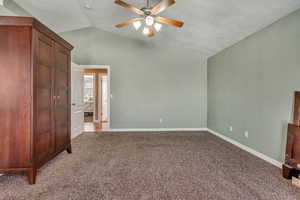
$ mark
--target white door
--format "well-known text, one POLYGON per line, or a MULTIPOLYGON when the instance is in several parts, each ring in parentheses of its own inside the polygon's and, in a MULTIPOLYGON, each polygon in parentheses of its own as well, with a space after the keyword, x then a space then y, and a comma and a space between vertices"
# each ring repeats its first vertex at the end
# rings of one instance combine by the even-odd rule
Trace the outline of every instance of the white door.
POLYGON ((83 84, 84 76, 83 69, 80 68, 77 64, 73 63, 72 62, 71 69, 71 101, 72 105, 71 114, 71 137, 73 138, 77 136, 83 132, 84 120, 84 112, 83 91, 83 84))

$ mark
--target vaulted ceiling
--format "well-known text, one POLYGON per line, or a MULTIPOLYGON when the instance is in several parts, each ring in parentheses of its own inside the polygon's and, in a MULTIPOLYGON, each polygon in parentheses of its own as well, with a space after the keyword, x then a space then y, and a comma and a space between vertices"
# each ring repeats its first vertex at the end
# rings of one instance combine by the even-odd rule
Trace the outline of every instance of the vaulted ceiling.
MULTIPOLYGON (((163 45, 180 48, 191 48, 197 50, 203 54, 209 56, 214 54, 225 48, 230 46, 253 33, 263 28, 294 11, 300 8, 300 0, 177 0, 176 4, 170 7, 160 15, 184 21, 185 23, 184 27, 179 29, 164 25, 161 31, 155 37, 150 39, 143 36, 140 30, 138 33, 131 25, 118 30, 114 25, 137 16, 135 14, 115 4, 113 0, 15 0, 19 5, 46 24, 58 32, 62 32, 74 30, 92 26, 103 30, 119 34, 123 36, 150 41, 159 45, 163 45), (84 8, 89 5, 90 9, 84 8)), ((146 0, 123 0, 139 8, 145 6, 146 0)), ((160 0, 152 0, 151 3, 156 4, 160 0)))

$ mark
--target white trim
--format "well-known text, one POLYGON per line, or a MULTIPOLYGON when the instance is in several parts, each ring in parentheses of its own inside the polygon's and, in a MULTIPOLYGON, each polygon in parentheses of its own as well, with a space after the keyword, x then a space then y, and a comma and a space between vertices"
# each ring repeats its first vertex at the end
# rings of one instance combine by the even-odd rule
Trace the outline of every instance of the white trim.
POLYGON ((255 150, 234 140, 221 134, 214 131, 210 129, 207 129, 210 133, 226 141, 242 149, 253 155, 258 157, 275 166, 279 168, 282 168, 282 163, 270 157, 255 150))
POLYGON ((76 134, 72 135, 71 136, 71 140, 75 139, 75 138, 83 133, 82 129, 81 131, 77 131, 76 134))
POLYGON ((108 105, 107 116, 108 120, 107 124, 108 128, 110 128, 111 120, 110 116, 110 112, 111 108, 110 109, 111 95, 111 69, 109 65, 80 65, 80 68, 83 69, 107 69, 107 73, 108 79, 107 83, 108 91, 107 93, 108 97, 107 96, 108 100, 108 104, 107 107, 108 105))
POLYGON ((182 131, 206 131, 209 129, 205 128, 136 128, 134 129, 106 129, 102 131, 105 132, 166 132, 171 131, 175 132, 182 131))

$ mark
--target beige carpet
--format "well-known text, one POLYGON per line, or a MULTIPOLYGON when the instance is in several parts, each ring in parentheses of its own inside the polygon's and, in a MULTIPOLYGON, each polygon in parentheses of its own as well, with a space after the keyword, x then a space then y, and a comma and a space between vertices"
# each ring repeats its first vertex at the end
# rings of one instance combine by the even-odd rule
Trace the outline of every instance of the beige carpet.
POLYGON ((273 166, 207 133, 193 133, 113 133, 98 134, 92 133, 81 135, 73 141, 73 154, 63 153, 40 170, 38 174, 37 184, 33 186, 28 185, 24 175, 7 175, 0 177, 0 199, 11 200, 15 199, 34 200, 63 200, 67 199, 86 200, 102 199, 109 200, 195 200, 203 199, 246 200, 258 199, 283 200, 300 200, 300 190, 292 186, 290 182, 282 178, 280 169, 273 166))

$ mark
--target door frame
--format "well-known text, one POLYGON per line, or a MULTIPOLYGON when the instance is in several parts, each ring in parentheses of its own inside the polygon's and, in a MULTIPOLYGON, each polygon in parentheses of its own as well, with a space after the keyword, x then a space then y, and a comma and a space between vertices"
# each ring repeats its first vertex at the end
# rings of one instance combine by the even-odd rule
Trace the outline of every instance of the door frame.
POLYGON ((108 76, 107 85, 107 101, 108 99, 107 105, 108 109, 107 107, 107 119, 108 117, 107 123, 107 127, 109 130, 110 126, 111 119, 110 116, 110 112, 111 108, 110 110, 111 92, 111 87, 110 89, 111 83, 111 69, 109 65, 80 65, 80 68, 84 70, 85 69, 106 69, 107 71, 107 78, 108 76))

